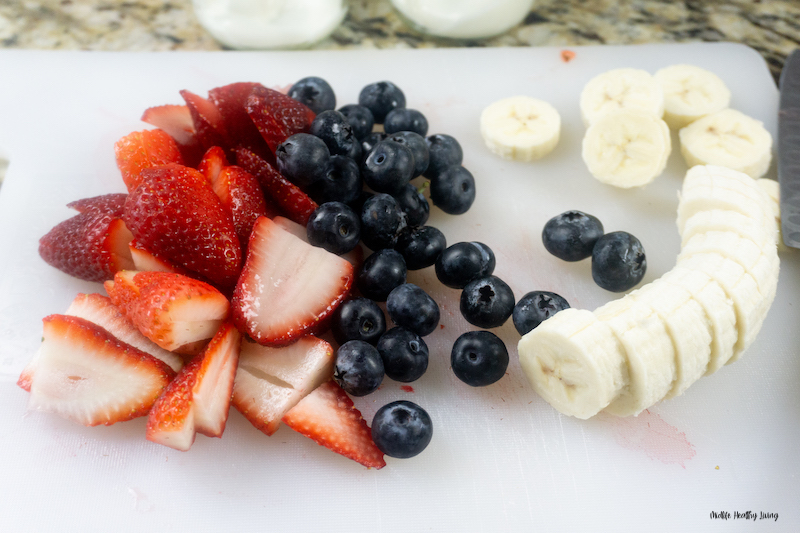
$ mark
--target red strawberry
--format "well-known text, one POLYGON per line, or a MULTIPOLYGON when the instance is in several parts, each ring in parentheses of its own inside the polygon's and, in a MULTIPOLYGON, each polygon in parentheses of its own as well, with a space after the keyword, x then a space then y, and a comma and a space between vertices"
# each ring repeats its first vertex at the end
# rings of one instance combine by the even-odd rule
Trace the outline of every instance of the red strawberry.
MULTIPOLYGON (((273 221, 279 226, 306 242, 308 242, 307 232, 305 227, 293 221, 281 216, 274 216, 273 221)), ((364 252, 360 243, 353 250, 339 256, 345 259, 353 265, 355 271, 358 271, 364 259, 364 252)))
POLYGON ((245 103, 255 88, 264 88, 260 83, 240 82, 212 89, 208 93, 209 99, 220 111, 228 134, 229 148, 244 147, 263 155, 271 152, 245 108, 245 103))
POLYGON ((261 86, 255 86, 244 104, 247 112, 270 149, 274 153, 279 145, 292 135, 301 132, 308 132, 316 114, 309 108, 303 104, 277 91, 261 86))
POLYGON ((51 315, 44 319, 43 341, 37 356, 37 361, 30 388, 29 410, 54 412, 63 417, 88 426, 103 424, 108 425, 145 415, 176 373, 165 363, 119 340, 102 328, 81 318, 62 315, 51 315))
POLYGON ((188 271, 172 262, 150 251, 143 246, 134 238, 129 244, 129 248, 134 266, 132 270, 143 271, 152 271, 177 273, 187 275, 188 271))
POLYGON ((209 284, 178 274, 155 272, 122 271, 116 274, 113 281, 106 282, 105 286, 111 300, 137 328, 142 334, 166 350, 172 351, 184 345, 213 337, 228 315, 229 304, 225 296, 209 284))
POLYGON ((108 214, 116 218, 121 218, 124 208, 124 204, 127 197, 126 193, 114 193, 88 198, 81 199, 68 203, 67 207, 71 208, 81 213, 93 210, 98 210, 108 214))
POLYGON ((118 339, 162 361, 171 367, 176 372, 180 370, 183 365, 183 359, 172 352, 163 349, 144 336, 136 327, 108 297, 97 293, 81 294, 77 295, 65 313, 66 315, 79 317, 99 326, 106 330, 118 339))
POLYGON ((224 149, 218 146, 213 146, 206 151, 197 168, 205 176, 209 183, 213 184, 216 180, 219 173, 223 168, 229 165, 229 163, 224 149))
POLYGON ((276 348, 266 347, 249 341, 243 342, 233 392, 232 404, 239 411, 258 429, 268 435, 272 435, 278 428, 282 417, 306 395, 333 376, 334 353, 330 344, 313 336, 307 336, 288 346, 276 348))
POLYGON ((273 217, 277 214, 273 205, 269 209, 263 194, 256 179, 242 168, 237 166, 227 166, 220 172, 212 185, 215 192, 231 215, 237 235, 241 243, 246 247, 254 224, 259 216, 273 217))
POLYGON ((234 292, 231 305, 234 320, 239 329, 261 344, 275 346, 286 345, 305 335, 319 331, 327 319, 348 294, 354 278, 352 265, 345 260, 323 249, 312 246, 283 229, 268 218, 262 217, 257 220, 250 238, 247 259, 234 292))
POLYGON ((39 253, 43 260, 52 266, 70 275, 84 280, 101 282, 112 278, 117 271, 133 268, 133 263, 128 245, 133 236, 119 216, 97 208, 86 208, 85 201, 79 201, 79 207, 87 210, 58 224, 39 240, 39 253))
POLYGON ((237 164, 242 167, 257 179, 266 197, 272 198, 289 219, 305 226, 309 218, 319 205, 295 185, 281 175, 273 166, 253 152, 245 149, 236 149, 237 164))
POLYGON ((125 205, 124 219, 127 226, 140 244, 150 251, 203 276, 219 286, 232 286, 238 277, 241 267, 241 247, 231 218, 205 178, 197 170, 176 164, 142 171, 142 184, 130 194, 125 205))
POLYGON ((212 437, 221 437, 227 421, 242 336, 231 323, 227 323, 221 327, 204 352, 190 361, 167 387, 150 410, 146 436, 148 440, 182 451, 188 450, 194 442, 196 432, 212 437))
POLYGON ((116 161, 124 182, 130 192, 139 185, 141 170, 171 163, 183 164, 183 160, 177 145, 170 135, 163 131, 157 129, 134 132, 118 140, 115 144, 116 161))
POLYGON ((291 428, 333 451, 360 463, 365 466, 380 469, 386 465, 383 454, 377 447, 372 439, 371 432, 362 416, 346 393, 334 381, 328 381, 320 386, 302 400, 283 417, 283 422, 291 428))
POLYGON ((185 163, 189 166, 195 166, 203 155, 204 149, 196 134, 190 110, 187 105, 164 105, 147 108, 140 119, 144 122, 153 125, 169 134, 176 142, 185 163))
POLYGON ((181 90, 180 93, 187 105, 190 112, 196 134, 203 147, 207 149, 213 146, 228 146, 228 137, 222 115, 219 109, 213 103, 206 99, 187 90, 181 90))

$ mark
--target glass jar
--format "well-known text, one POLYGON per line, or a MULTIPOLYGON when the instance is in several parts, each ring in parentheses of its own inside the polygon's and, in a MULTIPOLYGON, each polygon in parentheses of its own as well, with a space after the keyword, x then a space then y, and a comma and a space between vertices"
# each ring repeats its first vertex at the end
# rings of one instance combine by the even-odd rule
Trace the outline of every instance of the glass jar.
POLYGON ((491 37, 505 32, 521 22, 532 8, 533 0, 391 0, 392 5, 414 28, 426 34, 453 39, 475 39, 491 37))

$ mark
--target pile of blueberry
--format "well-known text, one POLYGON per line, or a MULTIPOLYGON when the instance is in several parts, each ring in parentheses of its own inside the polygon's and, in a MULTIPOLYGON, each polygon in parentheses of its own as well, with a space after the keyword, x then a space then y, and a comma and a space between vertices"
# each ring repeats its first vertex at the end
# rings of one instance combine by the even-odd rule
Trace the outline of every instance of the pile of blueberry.
POLYGON ((593 216, 577 210, 571 210, 554 217, 545 224, 542 235, 544 246, 550 253, 566 261, 575 262, 591 257, 591 268, 593 279, 601 288, 614 292, 623 292, 632 288, 642 280, 645 274, 647 265, 645 252, 640 240, 628 232, 620 231, 605 233, 601 221, 593 216))

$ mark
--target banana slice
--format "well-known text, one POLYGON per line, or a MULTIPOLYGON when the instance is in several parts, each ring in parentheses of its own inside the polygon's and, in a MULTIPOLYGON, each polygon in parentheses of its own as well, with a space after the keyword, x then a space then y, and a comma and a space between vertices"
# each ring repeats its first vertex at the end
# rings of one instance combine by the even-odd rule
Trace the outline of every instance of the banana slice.
POLYGON ((753 178, 759 178, 767 172, 771 162, 772 137, 761 122, 733 109, 725 109, 704 117, 681 129, 679 133, 681 152, 687 164, 691 167, 698 165, 718 165, 742 172, 753 178))
POLYGON ((651 115, 657 118, 661 118, 664 112, 664 94, 662 88, 652 75, 644 70, 629 68, 622 68, 608 71, 593 78, 585 86, 580 96, 580 108, 584 124, 588 126, 607 114, 622 111, 633 111, 651 115))
POLYGON ((734 347, 738 338, 738 331, 733 301, 729 298, 722 287, 708 275, 698 270, 689 269, 678 265, 658 279, 671 287, 688 291, 694 300, 700 304, 711 327, 711 340, 709 360, 705 375, 710 375, 728 362, 733 355, 734 347))
POLYGON ((541 158, 550 153, 557 145, 560 137, 561 119, 556 109, 547 102, 526 96, 514 96, 493 103, 484 109, 480 118, 480 132, 487 147, 495 154, 506 159, 529 162, 541 158))
POLYGON ((526 334, 519 342, 520 363, 535 392, 562 413, 582 419, 588 419, 606 407, 628 383, 628 369, 622 349, 616 337, 607 325, 599 321, 591 311, 570 308, 555 314, 535 329, 536 335, 526 334))
POLYGON ((714 209, 706 211, 699 211, 685 221, 681 239, 683 248, 693 236, 709 232, 732 232, 751 241, 760 249, 768 244, 774 244, 775 237, 773 232, 762 222, 746 216, 736 211, 714 209))
POLYGON ((622 111, 607 114, 593 122, 586 132, 582 147, 582 157, 592 175, 601 182, 623 188, 642 186, 650 182, 664 171, 671 149, 671 141, 668 127, 664 121, 653 115, 630 111, 622 111))
POLYGON ((765 178, 761 178, 755 181, 759 187, 766 192, 770 200, 769 204, 776 224, 776 230, 775 235, 777 246, 779 252, 784 252, 788 250, 783 241, 781 230, 780 197, 779 183, 774 180, 765 178))
POLYGON ((716 74, 694 65, 680 64, 660 69, 655 73, 654 78, 661 87, 664 93, 664 119, 671 129, 679 129, 707 115, 723 110, 730 105, 731 93, 727 86, 716 74))
POLYGON ((629 294, 621 299, 610 302, 593 311, 597 318, 608 325, 622 344, 627 362, 630 383, 610 405, 604 411, 617 416, 637 415, 642 411, 663 399, 671 390, 677 374, 674 348, 670 337, 662 320, 651 308, 638 302, 629 294))
POLYGON ((688 290, 657 280, 631 295, 635 300, 651 308, 663 322, 671 339, 675 355, 676 377, 671 390, 666 394, 665 399, 671 398, 681 394, 706 372, 710 360, 712 339, 712 325, 703 308, 692 296, 688 290))

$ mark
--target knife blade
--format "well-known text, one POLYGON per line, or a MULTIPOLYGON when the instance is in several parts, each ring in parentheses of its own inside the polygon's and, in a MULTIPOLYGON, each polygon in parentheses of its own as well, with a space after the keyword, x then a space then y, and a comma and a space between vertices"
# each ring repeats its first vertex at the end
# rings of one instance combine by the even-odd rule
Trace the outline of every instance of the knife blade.
POLYGON ((784 242, 789 247, 800 248, 800 49, 796 49, 788 56, 783 68, 779 82, 780 94, 778 121, 778 176, 780 192, 781 229, 784 242))

